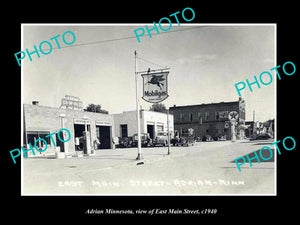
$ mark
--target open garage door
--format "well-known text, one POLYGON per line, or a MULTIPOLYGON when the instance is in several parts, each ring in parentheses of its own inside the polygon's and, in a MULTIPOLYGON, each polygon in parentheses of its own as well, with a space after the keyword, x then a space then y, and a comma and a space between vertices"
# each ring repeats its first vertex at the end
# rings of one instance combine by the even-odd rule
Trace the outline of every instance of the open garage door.
POLYGON ((97 137, 100 142, 99 149, 111 149, 111 126, 100 126, 96 125, 96 127, 97 137))
POLYGON ((148 124, 147 127, 147 133, 149 133, 150 138, 153 139, 154 137, 154 125, 152 125, 148 124))

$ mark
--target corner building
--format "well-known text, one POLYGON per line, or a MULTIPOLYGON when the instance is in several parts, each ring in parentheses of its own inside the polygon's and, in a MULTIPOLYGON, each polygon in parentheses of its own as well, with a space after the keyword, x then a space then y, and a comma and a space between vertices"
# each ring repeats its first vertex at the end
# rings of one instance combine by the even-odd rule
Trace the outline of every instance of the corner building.
MULTIPOLYGON (((225 136, 227 140, 231 140, 231 132, 230 123, 228 115, 231 111, 236 111, 239 115, 238 124, 245 124, 245 102, 240 97, 238 101, 203 104, 196 105, 178 106, 170 107, 170 113, 172 113, 174 117, 174 129, 179 132, 180 135, 188 129, 193 128, 195 133, 195 137, 198 137, 202 139, 206 136, 210 136, 217 141, 217 138, 221 136, 225 136)), ((239 135, 239 130, 237 130, 237 135, 239 135)))
POLYGON ((113 148, 112 138, 114 135, 114 128, 113 130, 114 120, 113 115, 103 114, 84 111, 64 109, 37 105, 23 104, 24 116, 24 137, 23 141, 25 146, 30 143, 33 144, 38 138, 42 138, 46 140, 48 145, 47 152, 55 152, 56 146, 62 146, 56 134, 54 138, 56 145, 55 147, 50 138, 46 136, 54 132, 57 133, 61 128, 65 128, 69 130, 71 134, 71 139, 67 142, 67 150, 68 154, 75 154, 75 138, 82 136, 82 132, 86 130, 90 132, 90 142, 92 145, 97 138, 102 142, 98 148, 101 149, 108 149, 113 148))

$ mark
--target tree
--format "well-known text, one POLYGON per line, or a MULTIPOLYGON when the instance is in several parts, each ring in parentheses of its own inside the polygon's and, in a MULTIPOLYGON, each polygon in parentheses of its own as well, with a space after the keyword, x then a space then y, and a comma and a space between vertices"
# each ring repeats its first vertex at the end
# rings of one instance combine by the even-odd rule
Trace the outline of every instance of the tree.
POLYGON ((108 111, 101 108, 101 105, 99 104, 95 105, 97 104, 89 104, 84 111, 86 111, 98 113, 108 114, 108 111))
POLYGON ((167 111, 167 110, 164 104, 160 103, 155 103, 148 109, 151 111, 166 113, 167 111))

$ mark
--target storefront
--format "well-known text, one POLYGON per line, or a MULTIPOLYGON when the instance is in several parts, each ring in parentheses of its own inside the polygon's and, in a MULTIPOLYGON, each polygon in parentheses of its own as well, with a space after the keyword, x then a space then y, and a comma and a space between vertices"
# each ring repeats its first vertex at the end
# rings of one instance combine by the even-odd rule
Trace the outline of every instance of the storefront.
POLYGON ((244 100, 240 99, 238 101, 230 102, 225 102, 195 105, 179 106, 170 107, 170 113, 174 115, 174 120, 175 130, 179 131, 180 136, 186 129, 193 128, 195 133, 195 137, 199 139, 206 140, 207 138, 211 138, 217 140, 220 138, 226 138, 227 140, 231 139, 231 132, 230 123, 228 115, 231 111, 236 111, 239 116, 239 121, 243 121, 245 118, 245 109, 244 111, 245 104, 244 100))
MULTIPOLYGON (((168 115, 165 113, 150 111, 142 110, 140 111, 141 127, 141 133, 149 133, 151 139, 155 139, 157 132, 168 132, 168 125, 167 121, 168 115)), ((114 114, 115 128, 115 132, 117 137, 124 137, 124 134, 127 134, 127 138, 137 133, 136 111, 128 111, 120 114, 114 114)), ((169 130, 172 136, 174 132, 174 120, 173 115, 169 115, 169 130)))
MULTIPOLYGON (((88 148, 88 154, 100 149, 114 149, 115 147, 114 139, 118 137, 130 137, 137 133, 137 128, 136 111, 124 112, 120 114, 104 114, 66 108, 66 109, 41 106, 37 104, 24 104, 24 146, 26 146, 30 143, 34 143, 37 139, 42 138, 46 140, 48 149, 46 154, 52 154, 58 151, 60 152, 64 152, 68 155, 76 155, 81 151, 87 147, 84 147, 84 143, 88 143, 88 148), (64 145, 61 144, 57 136, 52 136, 56 145, 54 145, 50 138, 46 136, 52 133, 57 133, 61 128, 65 128, 69 130, 71 134, 71 140, 64 145)), ((174 130, 174 122, 173 115, 169 115, 169 129, 167 121, 168 115, 165 113, 141 110, 140 112, 141 122, 141 133, 149 133, 151 138, 155 138, 158 132, 167 132, 169 130, 172 137, 174 130)), ((43 142, 38 143, 38 147, 43 148, 43 142)))
MULTIPOLYGON (((39 138, 44 138, 47 142, 48 147, 47 154, 54 153, 59 145, 59 140, 57 137, 53 137, 56 144, 56 147, 49 137, 44 137, 54 132, 58 132, 61 128, 65 128, 69 130, 71 134, 71 140, 67 142, 67 151, 66 153, 70 155, 77 154, 76 151, 82 150, 82 146, 75 146, 78 144, 80 145, 84 132, 88 132, 88 141, 91 150, 106 149, 114 148, 112 138, 114 135, 114 128, 113 130, 114 123, 113 116, 108 114, 96 113, 78 110, 54 108, 50 107, 36 105, 24 104, 24 138, 23 142, 26 147, 28 143, 32 143, 39 138), (101 144, 96 145, 98 139, 101 144)), ((60 148, 59 151, 65 151, 64 149, 60 148)))

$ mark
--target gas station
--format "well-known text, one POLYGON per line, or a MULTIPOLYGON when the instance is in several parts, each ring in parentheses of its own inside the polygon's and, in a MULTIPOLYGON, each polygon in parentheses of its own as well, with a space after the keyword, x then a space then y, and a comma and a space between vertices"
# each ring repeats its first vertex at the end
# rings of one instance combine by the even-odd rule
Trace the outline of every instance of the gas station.
POLYGON ((24 147, 28 147, 29 143, 41 138, 45 139, 49 148, 43 155, 56 155, 57 158, 63 158, 75 156, 90 155, 94 154, 94 151, 100 149, 111 149, 116 148, 113 141, 114 133, 114 128, 113 130, 114 120, 113 115, 84 111, 79 108, 56 108, 44 106, 40 106, 37 101, 33 101, 32 104, 23 104, 23 111, 24 119, 23 124, 24 132, 23 141, 24 147), (48 135, 61 129, 61 128, 65 128, 69 130, 71 134, 71 138, 69 142, 61 144, 60 146, 58 136, 53 136, 53 138, 57 144, 55 145, 51 142, 50 137, 45 137, 48 135))

